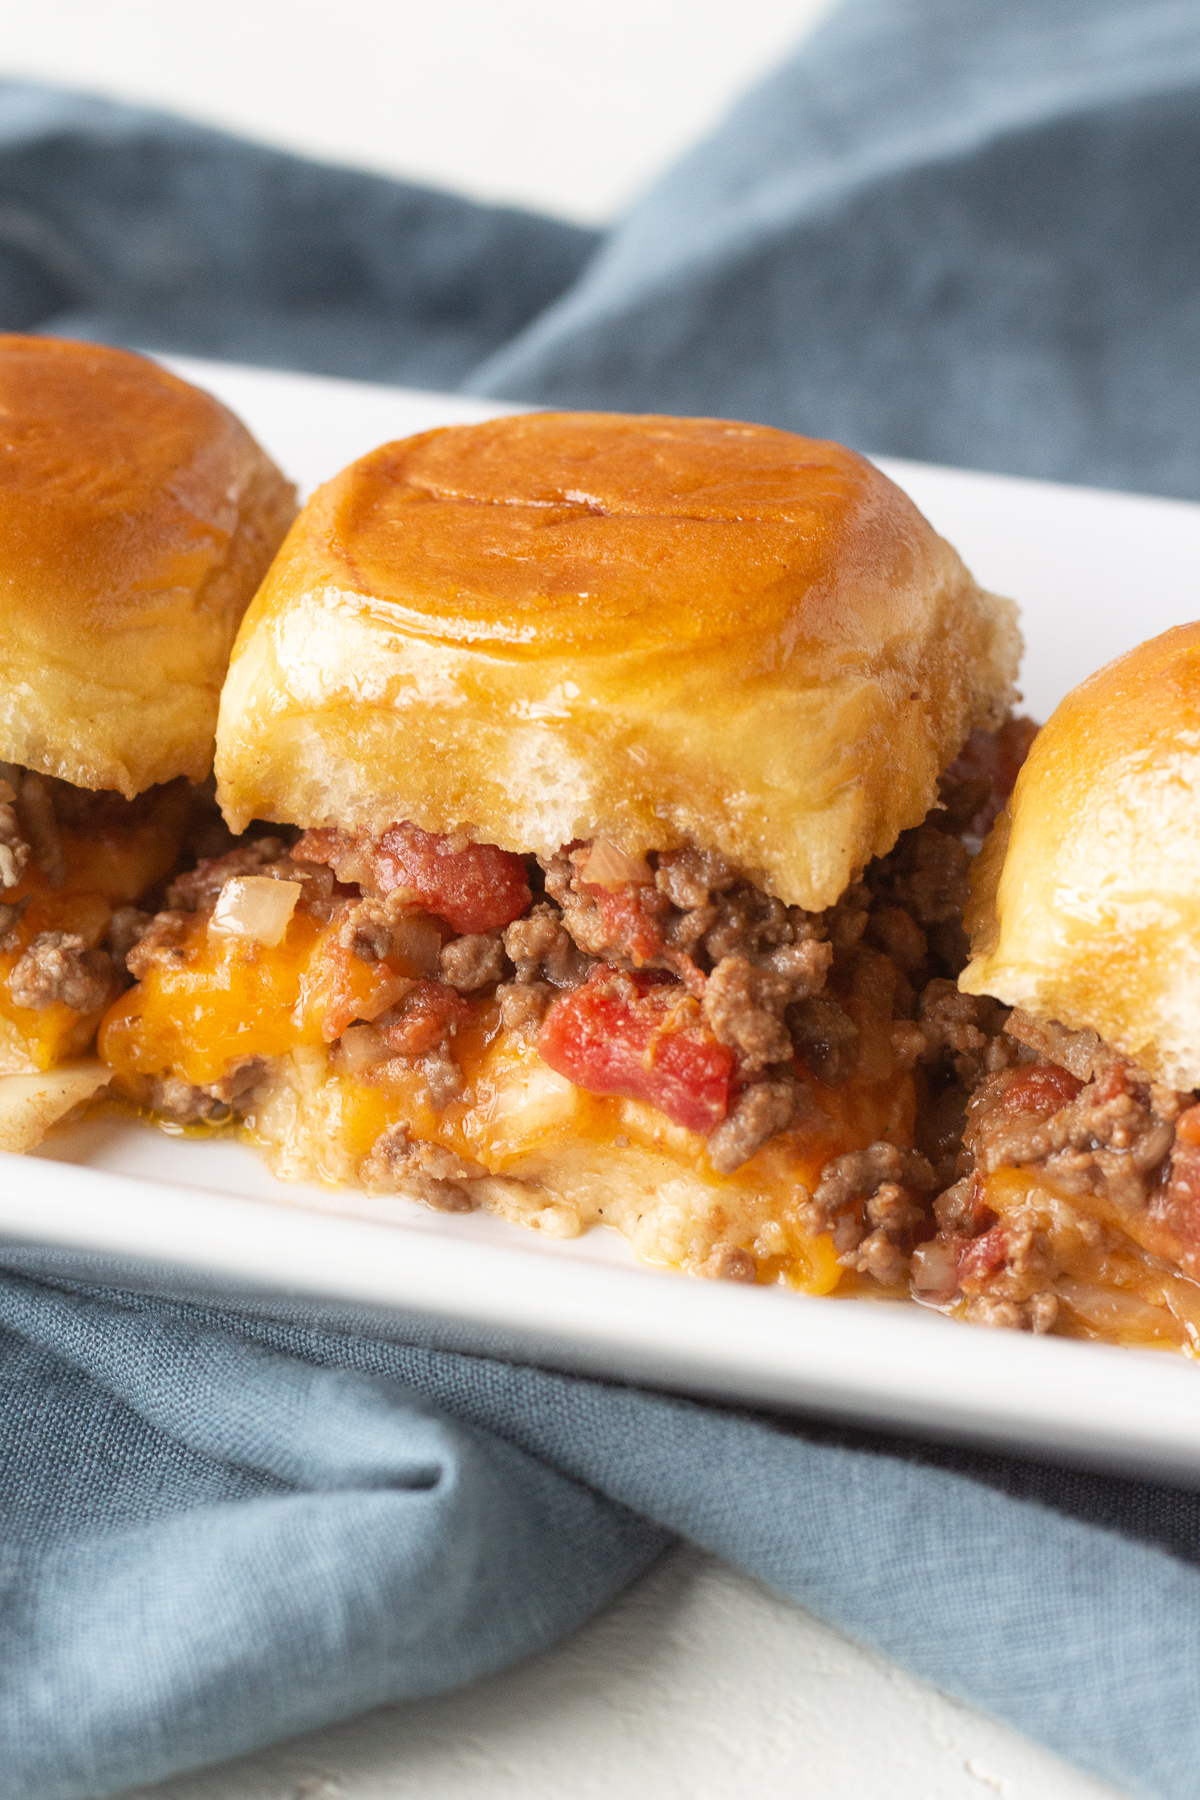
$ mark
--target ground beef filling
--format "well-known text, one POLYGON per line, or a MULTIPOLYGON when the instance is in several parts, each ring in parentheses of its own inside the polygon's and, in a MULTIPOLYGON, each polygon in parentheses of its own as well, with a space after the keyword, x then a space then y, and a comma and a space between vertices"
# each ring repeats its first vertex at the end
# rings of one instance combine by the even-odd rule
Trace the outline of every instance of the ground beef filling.
MULTIPOLYGON (((931 1196, 956 1177, 958 1144, 969 1091, 982 1075, 1015 1061, 1018 1046, 1000 1035, 1004 1009, 959 995, 954 984, 967 952, 960 921, 971 851, 1008 789, 1033 730, 1023 722, 973 742, 941 784, 941 804, 822 913, 784 905, 713 852, 687 848, 634 858, 603 842, 574 844, 542 861, 401 825, 374 839, 326 829, 307 832, 292 846, 271 837, 201 865, 178 881, 128 957, 136 976, 180 951, 196 913, 210 912, 232 877, 251 875, 301 884, 300 909, 336 926, 336 955, 406 973, 383 982, 384 1004, 341 1012, 333 1002, 324 1032, 337 1069, 383 1084, 397 1059, 420 1074, 433 1107, 469 1097, 455 1054, 455 1037, 486 1016, 535 1045, 550 1064, 589 1091, 646 1099, 673 1120, 705 1135, 713 1167, 731 1173, 816 1107, 811 1083, 879 1082, 913 1068, 930 1101, 927 1126, 916 1151, 883 1143, 831 1163, 808 1206, 811 1228, 830 1231, 845 1265, 892 1285, 907 1276, 912 1250, 936 1231, 931 1196)), ((223 1120, 248 1105, 262 1068, 249 1063, 207 1089, 165 1078, 151 1098, 156 1109, 183 1120, 223 1120)), ((398 1129, 375 1149, 372 1180, 420 1179, 444 1206, 469 1206, 471 1171, 424 1167, 421 1148, 398 1129)))
POLYGON ((955 1178, 933 1201, 938 1231, 913 1257, 914 1296, 940 1306, 961 1306, 976 1323, 1045 1332, 1055 1327, 1061 1313, 1056 1284, 1070 1263, 1055 1234, 1021 1218, 1001 1218, 987 1206, 987 1180, 999 1170, 1039 1171, 1068 1209, 1073 1230, 1093 1249, 1114 1246, 1129 1236, 1195 1280, 1200 1277, 1200 1096, 1164 1087, 1089 1031, 1074 1032, 1021 1012, 1003 1015, 1003 1029, 963 1070, 969 1095, 955 1178))
MULTIPOLYGON (((3 977, 12 1006, 38 1015, 57 1007, 83 1021, 97 1018, 132 979, 125 959, 149 925, 162 898, 161 878, 152 877, 138 898, 147 908, 128 904, 105 888, 103 866, 92 878, 85 871, 95 863, 89 852, 102 844, 111 858, 119 858, 122 847, 148 832, 155 840, 162 828, 162 856, 141 842, 139 866, 166 868, 217 852, 233 841, 209 792, 182 782, 151 790, 131 801, 116 793, 88 791, 16 765, 0 764, 0 950, 9 961, 3 977), (85 922, 83 929, 38 928, 36 921, 48 913, 75 910, 85 922), (71 896, 84 896, 72 909, 71 896)), ((118 869, 118 886, 127 877, 128 869, 118 869)))

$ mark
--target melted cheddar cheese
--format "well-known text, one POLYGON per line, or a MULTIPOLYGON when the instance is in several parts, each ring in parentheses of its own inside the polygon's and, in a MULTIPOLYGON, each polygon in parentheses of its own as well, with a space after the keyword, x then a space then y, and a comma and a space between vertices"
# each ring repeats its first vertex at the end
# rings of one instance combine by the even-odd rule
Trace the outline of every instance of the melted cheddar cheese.
POLYGON ((523 1037, 502 1027, 495 1003, 484 1003, 452 1042, 468 1088, 462 1097, 435 1109, 418 1065, 399 1057, 366 1074, 351 1073, 328 1040, 352 1018, 371 1018, 397 976, 419 974, 392 960, 368 964, 338 950, 336 925, 321 926, 298 909, 277 948, 210 933, 206 915, 196 915, 176 953, 157 962, 108 1012, 98 1041, 118 1092, 145 1108, 154 1081, 174 1076, 196 1086, 209 1086, 256 1057, 267 1065, 238 1126, 284 1178, 354 1183, 380 1134, 401 1123, 412 1139, 448 1149, 488 1171, 472 1190, 491 1211, 555 1235, 572 1235, 599 1221, 617 1227, 649 1261, 699 1270, 731 1247, 753 1255, 759 1281, 782 1281, 807 1293, 829 1293, 843 1276, 829 1237, 806 1231, 799 1210, 828 1159, 885 1137, 910 1145, 915 1113, 913 1078, 866 1054, 867 1076, 831 1089, 809 1079, 813 1105, 798 1125, 775 1138, 732 1175, 718 1174, 709 1163, 705 1140, 641 1101, 592 1095, 552 1070, 523 1037))
POLYGON ((54 888, 37 864, 30 861, 17 885, 3 894, 6 905, 26 903, 0 952, 0 1073, 46 1070, 87 1050, 103 1012, 80 1014, 57 1002, 39 1010, 14 1004, 9 981, 17 962, 40 933, 54 931, 79 935, 91 949, 100 943, 117 908, 134 903, 174 869, 192 800, 185 783, 162 789, 151 806, 141 806, 127 823, 107 821, 84 830, 61 829, 59 836, 66 877, 54 888))

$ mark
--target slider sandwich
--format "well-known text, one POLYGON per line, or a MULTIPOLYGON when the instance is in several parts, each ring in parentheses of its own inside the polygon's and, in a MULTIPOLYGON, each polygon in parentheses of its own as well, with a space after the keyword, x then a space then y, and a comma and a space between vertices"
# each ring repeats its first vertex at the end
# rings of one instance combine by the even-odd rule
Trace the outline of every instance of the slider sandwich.
POLYGON ((1196 1349, 1200 1342, 1200 715, 1200 624, 1169 631, 1106 667, 1068 695, 1037 738, 1010 800, 975 867, 969 917, 973 954, 961 981, 963 1006, 1013 1007, 1003 1034, 975 1064, 961 1178, 934 1203, 939 1230, 914 1258, 914 1292, 984 1324, 1056 1330, 1137 1345, 1196 1349))
POLYGON ((828 1291, 844 1279, 904 1282, 947 1156, 946 1018, 966 948, 959 921, 970 851, 1012 784, 1030 729, 1008 717, 1020 646, 1011 603, 980 591, 954 552, 882 473, 848 450, 765 427, 695 419, 545 413, 432 432, 377 449, 318 491, 296 522, 241 627, 220 707, 218 797, 235 832, 257 818, 282 829, 184 876, 130 960, 140 980, 109 1012, 100 1041, 118 1089, 149 1113, 180 1123, 237 1123, 283 1177, 355 1183, 457 1213, 478 1206, 562 1237, 600 1220, 623 1231, 646 1258, 698 1272, 828 1291))
MULTIPOLYGON (((239 621, 295 514, 294 492, 237 420, 214 400, 142 357, 101 346, 0 334, 0 947, 0 1149, 27 1149, 48 1123, 107 1079, 99 1063, 79 1064, 105 1011, 127 980, 124 958, 203 817, 196 787, 210 773, 220 686, 239 621)), ((229 842, 210 799, 212 822, 229 842)))

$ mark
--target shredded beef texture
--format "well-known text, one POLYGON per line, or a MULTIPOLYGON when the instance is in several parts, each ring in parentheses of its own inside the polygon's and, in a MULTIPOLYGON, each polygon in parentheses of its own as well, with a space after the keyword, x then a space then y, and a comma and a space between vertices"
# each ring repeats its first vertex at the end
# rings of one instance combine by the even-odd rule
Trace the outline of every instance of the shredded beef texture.
POLYGON ((474 993, 486 987, 493 987, 503 979, 509 965, 501 935, 497 930, 485 933, 468 934, 450 941, 440 950, 439 963, 441 978, 461 994, 474 993))
POLYGON ((905 1278, 917 1234, 928 1229, 929 1215, 924 1199, 937 1185, 936 1173, 924 1155, 880 1140, 861 1152, 848 1153, 829 1162, 806 1209, 808 1226, 815 1232, 829 1231, 842 1264, 885 1284, 894 1286, 905 1278))
POLYGON ((708 1154, 713 1167, 720 1173, 732 1173, 791 1122, 796 1100, 796 1083, 789 1073, 776 1079, 759 1081, 743 1090, 725 1119, 708 1137, 708 1154))
POLYGON ((57 1003, 83 1015, 101 1010, 115 993, 113 963, 106 951, 90 947, 81 935, 46 930, 35 937, 13 967, 8 984, 14 1005, 41 1011, 57 1003))
POLYGON ((186 952, 183 946, 190 922, 190 915, 186 911, 170 909, 158 913, 125 954, 126 969, 137 980, 143 980, 153 967, 162 964, 180 964, 185 960, 186 952))
POLYGON ((267 1071, 267 1063, 259 1056, 234 1065, 218 1082, 199 1087, 172 1073, 147 1085, 141 1101, 151 1111, 180 1124, 224 1124, 247 1109, 254 1089, 267 1071))
POLYGON ((378 1192, 401 1191, 439 1211, 462 1212, 474 1210, 477 1205, 469 1185, 487 1173, 484 1168, 438 1145, 410 1139, 403 1124, 386 1129, 377 1140, 363 1167, 362 1176, 366 1188, 378 1192))
POLYGON ((987 1179, 1002 1168, 1042 1170, 1063 1202, 1081 1202, 1071 1215, 1075 1232, 1085 1244, 1100 1243, 1105 1229, 1088 1211, 1088 1200, 1100 1199, 1104 1218, 1144 1219, 1165 1229, 1183 1272, 1200 1278, 1200 1157, 1177 1128, 1193 1098, 1165 1087, 1087 1031, 1073 1031, 1016 1011, 982 1053, 968 1038, 969 1026, 948 1007, 939 1012, 951 1054, 974 1062, 979 1072, 967 1104, 957 1176, 933 1202, 938 1234, 913 1259, 913 1288, 917 1297, 945 1305, 965 1301, 966 1316, 974 1322, 1041 1332, 1054 1329, 1061 1305, 1053 1284, 1062 1271, 1049 1236, 1014 1218, 1000 1219, 987 1207, 987 1179))

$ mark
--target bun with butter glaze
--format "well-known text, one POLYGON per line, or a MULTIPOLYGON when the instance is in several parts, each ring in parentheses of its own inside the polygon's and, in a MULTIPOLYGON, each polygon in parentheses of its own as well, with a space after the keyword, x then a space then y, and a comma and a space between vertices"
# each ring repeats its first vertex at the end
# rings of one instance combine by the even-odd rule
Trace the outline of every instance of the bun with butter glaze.
POLYGON ((178 776, 201 780, 211 767, 218 698, 229 651, 243 612, 295 513, 294 491, 238 420, 217 401, 144 357, 98 345, 0 334, 0 581, 4 627, 0 641, 0 759, 88 789, 116 790, 128 798, 178 776))
POLYGON ((975 866, 967 919, 974 954, 959 984, 969 993, 988 994, 1073 1030, 1088 1030, 1175 1090, 1200 1087, 1200 624, 1187 624, 1149 641, 1091 676, 1064 700, 1035 740, 1009 803, 975 866))
POLYGON ((980 591, 957 556, 886 476, 851 450, 766 427, 713 420, 595 414, 532 414, 432 432, 376 449, 317 492, 296 522, 241 628, 222 701, 217 760, 220 799, 235 830, 253 817, 377 833, 396 820, 546 857, 575 840, 606 839, 631 856, 688 845, 718 852, 780 900, 814 909, 830 906, 864 865, 927 815, 941 773, 972 729, 998 724, 1011 702, 1019 648, 1012 604, 980 591))

